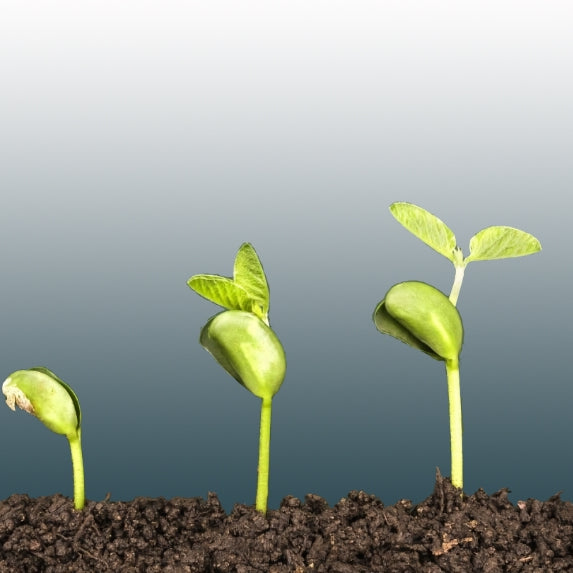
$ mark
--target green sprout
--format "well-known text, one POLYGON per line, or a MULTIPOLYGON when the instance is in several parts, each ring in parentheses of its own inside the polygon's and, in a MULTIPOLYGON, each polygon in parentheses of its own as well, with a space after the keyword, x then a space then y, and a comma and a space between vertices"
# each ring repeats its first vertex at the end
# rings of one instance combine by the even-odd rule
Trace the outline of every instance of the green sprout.
POLYGON ((286 360, 284 350, 277 336, 270 327, 268 319, 269 301, 269 290, 264 270, 254 249, 249 243, 244 243, 240 248, 235 259, 233 279, 216 275, 195 275, 189 279, 188 284, 190 288, 208 300, 228 309, 210 318, 201 330, 200 343, 231 376, 252 393, 262 399, 260 422, 258 473, 256 500, 256 510, 266 514, 267 508, 269 475, 272 399, 281 387, 286 371, 286 360))
POLYGON ((65 435, 69 442, 70 446, 73 470, 74 490, 74 505, 77 510, 83 509, 85 502, 85 493, 83 459, 81 445, 81 410, 77 396, 69 386, 48 369, 43 367, 37 367, 26 370, 20 370, 13 373, 4 381, 2 388, 8 406, 14 411, 16 406, 37 417, 47 427, 55 433, 65 435))
POLYGON ((456 488, 463 489, 462 414, 459 369, 459 355, 463 341, 463 327, 456 306, 468 262, 518 257, 532 254, 542 250, 539 241, 529 233, 508 226, 493 226, 485 228, 470 239, 470 254, 464 258, 461 248, 457 245, 454 233, 443 221, 419 206, 405 202, 395 202, 390 207, 391 213, 404 227, 433 249, 447 258, 453 263, 455 270, 454 282, 449 297, 433 287, 424 283, 412 281, 401 283, 392 287, 374 311, 373 320, 378 330, 428 354, 434 358, 445 362, 448 386, 451 452, 451 481, 456 488))

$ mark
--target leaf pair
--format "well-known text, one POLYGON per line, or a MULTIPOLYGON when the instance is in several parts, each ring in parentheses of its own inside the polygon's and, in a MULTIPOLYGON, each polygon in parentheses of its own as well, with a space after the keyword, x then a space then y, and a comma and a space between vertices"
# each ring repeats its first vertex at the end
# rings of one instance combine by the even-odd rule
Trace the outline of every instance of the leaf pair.
POLYGON ((453 361, 457 360, 463 344, 463 328, 461 318, 457 309, 443 293, 431 285, 416 281, 406 281, 393 286, 375 309, 373 319, 376 327, 380 332, 390 335, 411 346, 428 354, 436 360, 453 361))
POLYGON ((206 299, 229 310, 240 310, 250 312, 256 315, 268 325, 268 316, 270 301, 269 290, 266 277, 260 260, 254 248, 248 243, 243 243, 239 249, 234 262, 233 278, 224 277, 219 275, 203 274, 195 275, 188 280, 188 286, 193 290, 206 299))
MULTIPOLYGON (((535 253, 541 250, 541 246, 538 240, 532 235, 521 230, 506 226, 491 226, 482 230, 472 237, 470 241, 470 253, 463 261, 464 266, 471 261, 490 260, 524 256, 535 253)), ((451 229, 440 219, 419 206, 405 202, 395 202, 390 207, 391 214, 407 229, 430 247, 456 264, 456 238, 451 229)))

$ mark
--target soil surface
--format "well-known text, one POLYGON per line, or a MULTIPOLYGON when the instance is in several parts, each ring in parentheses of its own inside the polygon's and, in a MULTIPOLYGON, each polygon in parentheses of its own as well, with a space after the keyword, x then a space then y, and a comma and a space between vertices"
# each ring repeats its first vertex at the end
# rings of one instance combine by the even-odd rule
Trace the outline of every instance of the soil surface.
POLYGON ((573 503, 562 501, 557 495, 544 502, 531 499, 513 504, 507 499, 508 489, 489 496, 481 489, 471 496, 463 496, 438 474, 433 494, 416 507, 407 499, 386 507, 377 497, 354 490, 332 508, 318 495, 307 495, 304 502, 287 496, 277 510, 270 510, 266 517, 247 506, 237 504, 228 516, 214 493, 205 500, 198 498, 137 498, 130 502, 88 501, 83 512, 74 511, 72 500, 59 495, 31 499, 26 495, 13 495, 0 503, 0 571, 4 573, 18 572, 96 572, 143 573, 166 572, 308 573, 439 572, 540 572, 573 571, 573 503))

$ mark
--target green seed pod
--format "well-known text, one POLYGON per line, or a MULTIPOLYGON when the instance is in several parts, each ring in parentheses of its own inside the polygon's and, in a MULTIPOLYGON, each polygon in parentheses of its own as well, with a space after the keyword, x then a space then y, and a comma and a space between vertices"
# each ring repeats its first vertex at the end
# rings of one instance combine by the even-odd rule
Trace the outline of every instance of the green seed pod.
POLYGON ((13 373, 3 383, 2 390, 6 398, 7 405, 14 411, 16 405, 36 417, 55 433, 64 435, 69 438, 77 435, 80 429, 81 419, 81 413, 78 399, 72 389, 49 370, 41 367, 25 370, 20 370, 13 373))
POLYGON ((443 293, 431 285, 416 281, 407 281, 393 286, 388 292, 384 300, 384 307, 388 314, 418 340, 429 348, 444 360, 457 360, 462 347, 463 339, 463 327, 460 315, 457 309, 443 293))
POLYGON ((200 339, 201 345, 208 350, 222 367, 247 389, 260 398, 270 398, 277 393, 284 379, 286 371, 286 360, 283 348, 275 333, 260 318, 249 312, 238 310, 229 310, 218 314, 211 318, 201 330, 200 339))

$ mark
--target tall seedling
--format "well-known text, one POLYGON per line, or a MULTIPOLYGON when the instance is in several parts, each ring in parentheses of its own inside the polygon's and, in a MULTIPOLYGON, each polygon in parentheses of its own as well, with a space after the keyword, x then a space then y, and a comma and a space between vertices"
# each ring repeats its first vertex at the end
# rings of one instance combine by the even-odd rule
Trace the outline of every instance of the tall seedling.
POLYGON ((457 245, 454 233, 443 221, 419 206, 404 202, 395 202, 390 207, 391 213, 403 226, 433 249, 447 258, 453 263, 455 270, 454 282, 449 297, 428 284, 412 281, 398 284, 391 288, 375 309, 373 319, 378 330, 428 354, 434 358, 445 362, 448 386, 451 453, 451 481, 455 487, 463 489, 462 417, 459 370, 459 355, 463 341, 463 326, 456 307, 466 267, 469 262, 517 257, 532 254, 541 250, 541 245, 535 237, 521 230, 505 226, 488 227, 474 235, 470 241, 470 254, 464 258, 461 248, 457 245))

